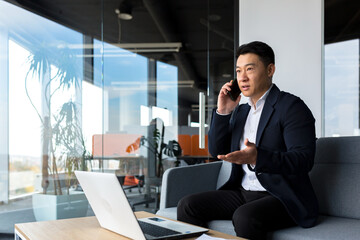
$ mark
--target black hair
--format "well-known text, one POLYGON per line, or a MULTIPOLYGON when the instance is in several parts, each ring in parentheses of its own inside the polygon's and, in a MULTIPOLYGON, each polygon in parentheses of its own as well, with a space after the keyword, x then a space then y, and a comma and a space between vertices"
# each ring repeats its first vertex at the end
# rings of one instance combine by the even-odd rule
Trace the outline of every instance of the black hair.
POLYGON ((275 57, 273 49, 268 45, 265 43, 258 41, 255 41, 242 45, 237 48, 236 54, 236 58, 237 58, 241 55, 247 54, 248 53, 252 53, 258 55, 260 59, 266 68, 270 63, 275 64, 275 57))

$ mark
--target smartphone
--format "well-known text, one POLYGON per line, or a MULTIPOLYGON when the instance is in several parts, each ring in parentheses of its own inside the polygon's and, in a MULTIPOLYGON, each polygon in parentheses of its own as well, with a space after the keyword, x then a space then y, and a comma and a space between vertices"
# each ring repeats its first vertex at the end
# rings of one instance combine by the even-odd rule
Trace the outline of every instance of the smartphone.
POLYGON ((232 80, 231 83, 232 85, 230 86, 231 90, 231 91, 228 92, 229 96, 230 96, 231 100, 236 101, 236 100, 240 94, 241 92, 240 88, 239 87, 236 79, 232 80))

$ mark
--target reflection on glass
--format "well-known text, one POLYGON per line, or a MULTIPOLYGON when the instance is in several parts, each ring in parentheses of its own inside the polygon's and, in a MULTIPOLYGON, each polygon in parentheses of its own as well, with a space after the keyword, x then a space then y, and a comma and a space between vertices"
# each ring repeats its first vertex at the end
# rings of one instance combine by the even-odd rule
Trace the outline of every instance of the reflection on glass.
MULTIPOLYGON (((178 85, 178 71, 178 67, 168 64, 157 61, 157 82, 156 80, 157 87, 157 107, 163 109, 163 119, 165 126, 169 127, 173 125, 173 127, 178 125, 177 117, 178 109, 178 85)), ((156 117, 162 117, 160 115, 156 117)))
MULTIPOLYGON (((104 134, 93 136, 100 141, 94 146, 100 146, 102 158, 105 159, 101 168, 106 171, 111 170, 120 175, 134 174, 138 175, 142 170, 139 164, 143 163, 129 156, 125 149, 130 145, 139 137, 147 134, 147 127, 141 127, 141 106, 147 106, 148 77, 147 76, 147 58, 120 48, 115 45, 104 43, 103 68, 103 82, 104 106, 103 114, 104 124, 102 133, 104 134)), ((101 59, 95 59, 95 68, 101 67, 101 59)), ((100 45, 100 41, 94 40, 94 46, 100 45)), ((138 154, 133 152, 131 154, 138 154)))
POLYGON ((7 40, 8 50, 1 53, 8 52, 9 108, 9 120, 9 175, 8 179, 1 178, 1 181, 9 181, 9 199, 23 198, 30 194, 32 198, 29 208, 33 208, 33 214, 28 214, 24 217, 25 221, 46 220, 79 216, 84 216, 87 211, 87 202, 82 192, 76 190, 77 183, 74 179, 73 170, 85 168, 85 159, 91 155, 86 147, 84 135, 82 129, 82 80, 83 76, 82 34, 4 2, 0 2, 0 8, 16 18, 10 19, 2 17, 0 19, 1 30, 2 38, 7 40), (75 215, 80 211, 82 215, 75 215))
MULTIPOLYGON (((58 199, 70 192, 74 194, 76 185, 72 175, 74 169, 114 172, 126 188, 138 187, 135 198, 158 196, 163 171, 178 164, 180 135, 185 137, 188 149, 182 153, 188 157, 202 155, 191 150, 197 144, 190 145, 190 139, 197 137, 198 129, 190 126, 191 121, 198 122, 198 92, 210 89, 209 101, 214 90, 210 83, 215 79, 219 80, 217 85, 223 85, 223 75, 233 68, 232 49, 227 47, 233 41, 217 30, 223 29, 233 34, 233 18, 228 13, 233 11, 233 1, 227 1, 223 3, 213 2, 215 14, 208 17, 208 4, 176 1, 167 1, 164 6, 144 6, 141 1, 133 6, 133 19, 126 22, 117 18, 114 9, 119 6, 111 2, 102 2, 82 8, 79 3, 63 5, 61 0, 47 3, 55 9, 58 4, 65 8, 60 11, 52 11, 40 1, 29 5, 26 9, 34 8, 44 16, 52 15, 52 21, 4 1, 0 1, 0 8, 5 14, 0 15, 0 62, 8 66, 8 72, 0 72, 0 94, 9 96, 1 106, 8 106, 9 111, 1 111, 9 134, 0 137, 0 143, 9 143, 9 149, 2 147, 0 167, 0 200, 10 204, 0 205, 0 213, 16 206, 14 199, 21 199, 22 206, 31 211, 22 220, 26 221, 47 220, 32 211, 40 209, 35 203, 43 204, 40 192, 58 199), (152 12, 162 13, 162 7, 168 7, 177 14, 172 17, 180 22, 172 23, 164 18, 160 25, 154 24, 157 17, 152 12), (173 38, 167 39, 173 33, 161 30, 162 26, 169 26, 174 32, 173 38), (81 14, 74 15, 75 9, 81 9, 81 14), (9 190, 2 187, 9 186, 9 190)), ((59 213, 48 210, 42 212, 53 212, 53 218, 66 218, 65 212, 87 211, 87 207, 76 206, 64 200, 64 204, 54 203, 60 207, 59 213)), ((9 228, 13 229, 13 223, 9 223, 9 228)), ((191 165, 197 161, 187 161, 191 165)))
POLYGON ((110 44, 104 43, 104 91, 107 96, 104 101, 108 108, 108 128, 104 128, 104 132, 113 132, 113 133, 126 131, 127 132, 137 131, 140 130, 136 127, 140 125, 140 105, 147 105, 147 59, 139 55, 119 49, 117 52, 117 47, 110 44), (111 54, 107 55, 109 51, 111 54))
POLYGON ((92 151, 92 138, 94 134, 98 134, 102 133, 103 119, 102 115, 103 111, 102 92, 102 88, 93 84, 83 81, 82 84, 82 118, 83 116, 82 127, 85 144, 87 150, 92 151))
MULTIPOLYGON (((7 31, 9 38, 9 125, 10 187, 10 198, 21 196, 28 193, 54 191, 58 194, 62 192, 59 183, 55 181, 54 176, 71 171, 75 168, 79 168, 79 162, 74 162, 75 158, 83 155, 82 143, 81 118, 81 95, 78 91, 81 87, 82 62, 81 49, 70 49, 67 45, 83 43, 81 35, 60 25, 5 3, 0 3, 10 12, 14 12, 16 16, 22 16, 13 21, 9 22, 7 31), (26 30, 20 27, 24 25, 30 25, 26 30)), ((69 182, 64 184, 69 186, 69 182)))
MULTIPOLYGON (((157 107, 153 109, 153 118, 159 117, 158 118, 162 119, 164 126, 164 142, 167 143, 174 140, 178 141, 178 87, 181 87, 181 85, 178 81, 178 67, 163 62, 157 61, 156 65, 157 69, 156 71, 157 75, 157 88, 156 101, 157 107)), ((168 154, 171 156, 164 156, 163 164, 164 166, 164 170, 175 166, 179 164, 174 157, 173 154, 168 154)))
POLYGON ((325 136, 345 136, 360 135, 359 127, 359 41, 358 39, 352 40, 325 45, 325 136))
MULTIPOLYGON (((36 174, 40 174, 41 168, 40 164, 41 146, 41 123, 39 118, 33 108, 26 94, 25 87, 25 80, 26 74, 31 65, 26 61, 30 52, 12 40, 9 40, 9 121, 9 143, 10 171, 9 188, 10 199, 19 195, 32 193, 35 189, 34 182, 35 184, 36 174)), ((32 90, 33 105, 38 108, 41 106, 41 87, 39 82, 35 77, 29 76, 27 80, 27 88, 32 90)))

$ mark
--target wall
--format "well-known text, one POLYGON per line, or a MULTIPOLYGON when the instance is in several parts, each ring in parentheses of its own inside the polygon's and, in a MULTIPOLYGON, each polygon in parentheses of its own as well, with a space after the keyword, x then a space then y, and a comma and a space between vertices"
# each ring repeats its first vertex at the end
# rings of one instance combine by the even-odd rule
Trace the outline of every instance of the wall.
POLYGON ((256 40, 263 41, 270 45, 274 49, 275 55, 275 61, 276 69, 273 81, 281 90, 293 93, 301 98, 310 108, 316 120, 316 131, 317 137, 322 136, 322 81, 323 17, 323 0, 303 0, 299 1, 279 0, 240 0, 239 12, 239 40, 241 44, 256 40))

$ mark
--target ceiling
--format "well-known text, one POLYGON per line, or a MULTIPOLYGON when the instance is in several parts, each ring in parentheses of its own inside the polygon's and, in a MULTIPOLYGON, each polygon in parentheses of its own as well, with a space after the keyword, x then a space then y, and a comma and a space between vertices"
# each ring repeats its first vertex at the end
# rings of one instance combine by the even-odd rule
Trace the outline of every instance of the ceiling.
POLYGON ((347 40, 360 38, 360 1, 356 0, 325 0, 325 12, 324 16, 325 20, 324 34, 324 38, 325 44, 347 40))
MULTIPOLYGON (((35 1, 27 0, 9 0, 9 1, 92 37, 111 43, 182 42, 182 47, 179 53, 164 52, 160 53, 142 53, 143 55, 179 66, 179 80, 193 80, 196 84, 191 88, 179 88, 179 99, 182 105, 190 105, 198 102, 197 92, 206 90, 208 85, 208 77, 214 84, 214 90, 218 89, 224 82, 232 78, 234 62, 234 49, 238 43, 237 26, 237 1, 229 0, 191 0, 186 1, 174 0, 125 0, 132 10, 133 20, 119 20, 115 12, 123 0, 39 0, 35 1)), ((360 37, 360 0, 325 0, 325 33, 324 40, 326 44, 360 37)))

